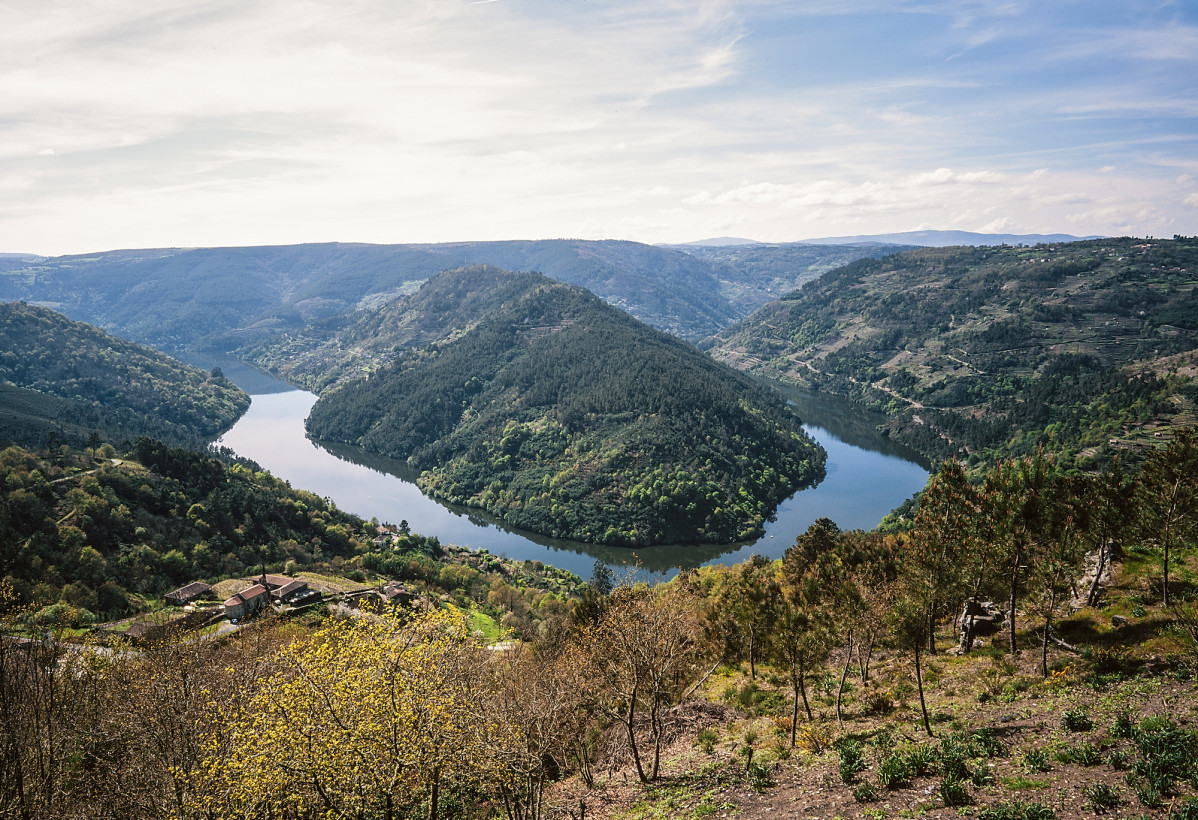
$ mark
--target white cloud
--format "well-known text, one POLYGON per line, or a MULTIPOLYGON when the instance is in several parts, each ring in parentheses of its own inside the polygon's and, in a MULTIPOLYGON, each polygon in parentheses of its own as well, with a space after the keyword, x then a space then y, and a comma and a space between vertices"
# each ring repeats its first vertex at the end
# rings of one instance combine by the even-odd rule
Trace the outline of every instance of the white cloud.
POLYGON ((839 232, 877 232, 965 220, 972 226, 1013 222, 1044 230, 1089 217, 1097 234, 1141 215, 1153 225, 1187 210, 1176 177, 1198 172, 1192 125, 1198 99, 1184 83, 1161 94, 1170 74, 1096 80, 1067 62, 1094 59, 1106 43, 1119 58, 1152 64, 1183 59, 1195 29, 1183 23, 1173 32, 1151 20, 1122 40, 1113 26, 1055 27, 1029 39, 1027 4, 917 0, 781 3, 774 0, 653 0, 601 3, 560 0, 472 3, 465 0, 174 0, 148 5, 127 0, 45 0, 33 7, 0 6, 0 244, 47 252, 127 245, 249 244, 324 239, 395 241, 582 235, 674 242, 742 226, 773 240, 839 232), (1118 123, 1141 116, 1157 118, 1148 127, 1121 132, 1118 123), (887 30, 890 23, 912 26, 901 37, 887 30), (1167 57, 1140 57, 1158 46, 1167 57))

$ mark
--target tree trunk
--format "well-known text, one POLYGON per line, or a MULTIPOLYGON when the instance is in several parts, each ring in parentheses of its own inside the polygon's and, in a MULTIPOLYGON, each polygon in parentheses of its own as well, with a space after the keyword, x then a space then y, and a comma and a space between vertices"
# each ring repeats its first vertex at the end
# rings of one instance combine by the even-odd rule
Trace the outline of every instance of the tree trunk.
POLYGON ((629 703, 626 724, 631 751, 639 779, 643 783, 647 783, 648 781, 643 768, 636 741, 634 728, 635 720, 635 711, 637 688, 634 687, 629 703))
POLYGON ((664 733, 660 718, 660 707, 655 703, 651 711, 651 722, 654 745, 654 754, 650 779, 656 781, 659 774, 661 746, 662 746, 662 738, 664 733))
POLYGON ((1021 550, 1017 555, 1013 563, 1010 581, 1009 614, 1008 612, 1009 628, 1009 643, 1010 653, 1013 655, 1017 654, 1016 634, 1015 619, 1018 590, 1018 577, 1021 554, 1021 550))
POLYGON ((813 716, 809 704, 805 689, 805 674, 799 674, 799 686, 806 715, 809 722, 813 721, 813 716))
POLYGON ((1165 609, 1170 608, 1169 587, 1169 567, 1170 549, 1169 551, 1170 537, 1169 526, 1166 526, 1162 541, 1163 553, 1162 567, 1163 573, 1163 597, 1162 602, 1165 609))
POLYGON ((792 702, 793 705, 790 737, 792 749, 796 745, 797 725, 800 693, 799 690, 799 678, 798 678, 795 665, 791 663, 792 702))
POLYGON ((930 722, 927 710, 922 679, 920 651, 920 641, 915 641, 915 671, 922 715, 925 730, 928 736, 932 738, 933 734, 930 726, 930 722))
POLYGON ((1042 644, 1042 655, 1041 659, 1042 677, 1046 679, 1049 674, 1047 664, 1047 654, 1049 639, 1049 633, 1053 612, 1055 605, 1055 589, 1051 589, 1047 613, 1045 619, 1044 632, 1042 644))
POLYGON ((1092 607, 1097 605, 1098 593, 1100 586, 1102 576, 1105 571, 1109 551, 1108 540, 1104 538, 1099 548, 1099 553, 1097 571, 1088 591, 1086 601, 1087 605, 1092 607))
POLYGON ((872 656, 872 648, 874 644, 874 637, 872 632, 868 642, 858 642, 857 649, 857 654, 858 664, 861 680, 863 684, 868 684, 868 675, 869 667, 872 656))
POLYGON ((838 724, 838 729, 843 727, 841 710, 842 696, 852 658, 853 638, 853 632, 849 629, 848 636, 848 643, 846 651, 846 658, 841 677, 837 693, 836 706, 836 712, 838 724))
POLYGON ((437 820, 438 814, 439 792, 439 769, 434 769, 433 774, 429 802, 428 820, 437 820))

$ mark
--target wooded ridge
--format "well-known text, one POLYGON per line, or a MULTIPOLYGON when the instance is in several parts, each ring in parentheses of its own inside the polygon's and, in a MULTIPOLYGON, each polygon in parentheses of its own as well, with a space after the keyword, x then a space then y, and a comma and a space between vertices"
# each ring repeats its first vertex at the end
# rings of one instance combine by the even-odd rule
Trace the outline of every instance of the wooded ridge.
POLYGON ((43 307, 19 303, 0 303, 0 440, 40 444, 51 430, 59 442, 81 444, 93 434, 106 441, 133 441, 146 434, 173 444, 201 447, 229 426, 249 407, 249 396, 222 376, 181 363, 160 352, 127 341, 43 307))
POLYGON ((886 431, 933 459, 956 454, 977 465, 1032 452, 1040 445, 1079 465, 1108 462, 1115 452, 1140 451, 1164 427, 1194 423, 1198 337, 1198 240, 1178 237, 1172 240, 1104 239, 1049 246, 921 249, 879 259, 860 260, 823 276, 700 345, 719 360, 754 373, 843 395, 887 411, 893 418, 886 431))
POLYGON ((583 290, 531 274, 515 274, 488 266, 441 273, 414 295, 365 317, 362 323, 343 332, 317 365, 325 380, 384 362, 365 377, 324 393, 308 419, 309 434, 407 460, 423 472, 418 483, 427 492, 450 501, 484 508, 512 525, 556 537, 618 545, 732 541, 754 537, 782 498, 822 477, 823 453, 776 394, 702 355, 690 345, 648 327, 583 290))

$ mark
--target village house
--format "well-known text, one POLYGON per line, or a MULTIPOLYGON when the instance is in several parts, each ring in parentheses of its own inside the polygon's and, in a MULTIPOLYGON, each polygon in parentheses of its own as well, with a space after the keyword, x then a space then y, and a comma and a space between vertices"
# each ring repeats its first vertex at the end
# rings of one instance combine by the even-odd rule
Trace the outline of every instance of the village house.
POLYGON ((212 589, 208 584, 196 581, 184 586, 167 594, 164 598, 165 604, 173 606, 183 606, 192 602, 202 597, 212 589))
POLYGON ((414 593, 403 584, 397 581, 392 580, 387 582, 383 587, 381 591, 383 596, 389 603, 397 605, 406 605, 410 604, 414 597, 414 593))
POLYGON ((260 583, 235 594, 224 602, 225 615, 230 619, 240 619, 253 614, 269 605, 270 597, 268 589, 260 583))
POLYGON ((306 581, 292 580, 287 584, 271 590, 271 598, 282 604, 295 607, 300 606, 320 600, 321 596, 318 591, 310 589, 306 581))

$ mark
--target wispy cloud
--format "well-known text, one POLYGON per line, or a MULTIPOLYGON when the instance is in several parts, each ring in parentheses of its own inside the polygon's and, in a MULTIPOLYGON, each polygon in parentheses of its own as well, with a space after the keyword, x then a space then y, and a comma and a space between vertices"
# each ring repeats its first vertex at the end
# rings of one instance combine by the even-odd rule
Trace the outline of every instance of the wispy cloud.
POLYGON ((1093 218, 1085 232, 1106 232, 1142 216, 1141 233, 1166 222, 1193 233, 1192 183, 1176 183, 1179 173, 1194 173, 1198 105, 1179 65, 1196 55, 1194 22, 1146 7, 1075 14, 1018 3, 874 1, 793 4, 768 0, 651 0, 605 3, 582 0, 293 0, 199 0, 151 5, 124 0, 85 4, 48 0, 33 7, 0 6, 0 248, 53 252, 125 245, 234 244, 322 239, 409 241, 567 235, 681 242, 733 225, 770 239, 795 239, 851 226, 852 232, 898 230, 924 224, 975 228, 1005 220, 1045 232, 1093 218), (1031 172, 1043 167, 1084 204, 1050 200, 1031 172))

